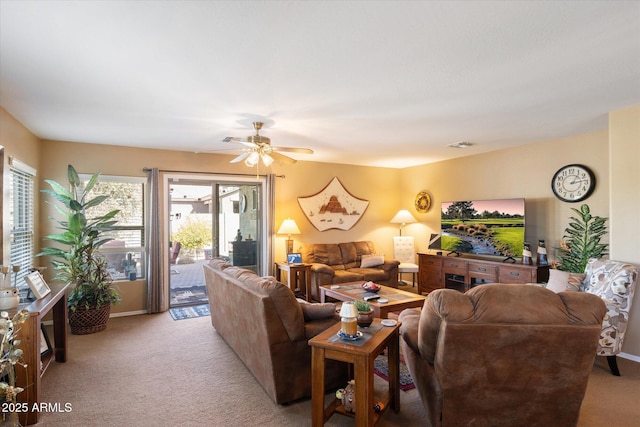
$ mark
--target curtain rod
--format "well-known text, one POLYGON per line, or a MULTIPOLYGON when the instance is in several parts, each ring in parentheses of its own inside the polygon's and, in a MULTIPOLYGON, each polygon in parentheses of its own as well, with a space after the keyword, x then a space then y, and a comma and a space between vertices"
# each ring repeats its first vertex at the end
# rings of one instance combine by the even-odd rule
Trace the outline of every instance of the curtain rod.
MULTIPOLYGON (((268 176, 263 174, 261 175, 252 174, 234 173, 222 173, 218 172, 198 171, 174 170, 159 169, 159 172, 172 173, 200 174, 226 175, 237 176, 256 176, 265 177, 268 176)), ((142 172, 150 172, 153 168, 144 167, 142 172)), ((281 178, 285 178, 285 175, 275 175, 276 177, 281 178)))

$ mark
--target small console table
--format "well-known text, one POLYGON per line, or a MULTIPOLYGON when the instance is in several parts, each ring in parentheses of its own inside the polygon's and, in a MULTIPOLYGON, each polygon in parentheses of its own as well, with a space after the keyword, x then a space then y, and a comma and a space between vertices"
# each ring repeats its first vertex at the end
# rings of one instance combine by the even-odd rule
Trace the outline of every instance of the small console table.
POLYGON ((476 285, 486 283, 538 283, 547 281, 549 276, 549 265, 529 265, 496 261, 467 257, 451 257, 419 253, 419 294, 428 293, 439 288, 451 288, 465 291, 476 285))
POLYGON ((27 411, 19 413, 19 420, 22 425, 29 425, 38 423, 39 411, 32 411, 34 404, 40 403, 41 378, 52 360, 62 363, 66 361, 67 336, 66 329, 68 321, 67 302, 67 292, 68 284, 55 284, 50 286, 51 292, 41 299, 25 304, 20 304, 17 309, 7 310, 12 318, 21 309, 27 310, 31 316, 20 327, 18 338, 20 342, 19 348, 23 349, 23 362, 27 365, 26 369, 16 365, 16 385, 25 389, 16 396, 19 403, 27 403, 27 411), (50 312, 52 313, 54 338, 54 345, 53 352, 44 356, 41 355, 41 325, 43 317, 50 312))

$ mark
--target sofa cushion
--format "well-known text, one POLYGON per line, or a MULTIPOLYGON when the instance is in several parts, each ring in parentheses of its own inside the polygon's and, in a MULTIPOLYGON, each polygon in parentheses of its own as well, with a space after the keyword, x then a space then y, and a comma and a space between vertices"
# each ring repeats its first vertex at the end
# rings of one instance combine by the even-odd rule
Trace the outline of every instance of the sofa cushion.
POLYGON ((333 318, 336 312, 336 305, 333 303, 309 303, 305 301, 299 303, 302 310, 304 317, 305 321, 308 321, 322 319, 333 318))
POLYGON ((383 264, 384 264, 384 255, 382 254, 373 254, 369 255, 363 255, 361 261, 360 267, 363 268, 379 266, 383 264))
POLYGON ((339 245, 342 256, 342 263, 344 264, 344 268, 349 269, 359 267, 363 256, 373 254, 376 252, 373 242, 369 241, 359 241, 357 242, 350 242, 340 243, 339 245))
POLYGON ((359 280, 368 281, 372 281, 378 283, 382 282, 387 280, 388 276, 387 272, 378 268, 354 268, 349 270, 350 272, 355 273, 361 276, 361 279, 356 279, 359 280))
POLYGON ((294 295, 286 285, 276 281, 272 276, 261 277, 256 275, 253 271, 239 267, 231 266, 225 268, 222 264, 215 265, 224 269, 225 274, 243 283, 246 287, 263 292, 271 298, 275 309, 290 339, 293 341, 300 339, 304 336, 304 317, 302 311, 294 295))
POLYGON ((364 274, 361 272, 355 270, 357 269, 352 269, 350 270, 336 270, 333 280, 333 283, 344 283, 357 281, 364 280, 364 274))
POLYGON ((312 263, 324 264, 336 269, 336 268, 345 269, 342 260, 342 254, 338 244, 309 244, 303 246, 302 253, 303 262, 312 263))

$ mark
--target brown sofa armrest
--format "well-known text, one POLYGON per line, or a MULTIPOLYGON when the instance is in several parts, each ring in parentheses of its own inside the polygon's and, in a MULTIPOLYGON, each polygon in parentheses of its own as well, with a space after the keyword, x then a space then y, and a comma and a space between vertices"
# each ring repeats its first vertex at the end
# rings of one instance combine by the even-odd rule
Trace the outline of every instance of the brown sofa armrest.
POLYGON ((392 259, 390 260, 385 260, 385 262, 379 267, 383 270, 388 272, 398 268, 398 267, 400 263, 398 260, 392 259))
POLYGON ((304 328, 305 330, 305 337, 307 340, 310 339, 324 331, 338 322, 335 317, 331 317, 333 318, 328 318, 309 321, 305 322, 304 328))
POLYGON ((325 264, 319 263, 312 263, 311 266, 311 271, 314 273, 327 274, 331 276, 335 276, 335 272, 332 268, 325 264))
POLYGON ((418 333, 420 318, 421 314, 419 310, 411 309, 404 309, 399 316, 399 320, 401 324, 399 331, 401 337, 405 342, 416 354, 420 354, 418 343, 418 333))

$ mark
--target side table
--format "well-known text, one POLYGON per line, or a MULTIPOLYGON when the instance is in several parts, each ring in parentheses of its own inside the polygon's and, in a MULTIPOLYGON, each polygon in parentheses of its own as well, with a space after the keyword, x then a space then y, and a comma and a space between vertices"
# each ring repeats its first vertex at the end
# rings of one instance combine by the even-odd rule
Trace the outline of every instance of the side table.
POLYGON ((281 272, 283 271, 287 272, 287 282, 291 290, 295 295, 295 290, 298 288, 302 290, 302 286, 304 286, 305 297, 307 301, 311 301, 311 264, 299 264, 277 263, 275 265, 275 272, 276 280, 281 281, 281 272))
POLYGON ((312 346, 312 427, 321 427, 336 412, 351 416, 344 408, 339 400, 335 399, 327 408, 324 407, 325 389, 325 359, 339 360, 353 364, 356 393, 355 398, 356 407, 355 414, 356 426, 361 427, 373 426, 389 406, 398 412, 400 408, 399 379, 399 322, 394 326, 381 326, 381 319, 375 319, 371 326, 362 331, 377 330, 362 345, 356 345, 336 338, 341 325, 338 323, 310 340, 308 344, 312 346), (374 360, 382 352, 384 348, 388 349, 389 386, 387 392, 380 395, 374 390, 374 360), (386 405, 380 412, 375 412, 373 403, 381 401, 386 405))

